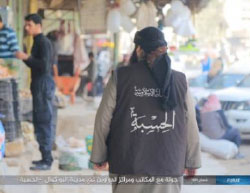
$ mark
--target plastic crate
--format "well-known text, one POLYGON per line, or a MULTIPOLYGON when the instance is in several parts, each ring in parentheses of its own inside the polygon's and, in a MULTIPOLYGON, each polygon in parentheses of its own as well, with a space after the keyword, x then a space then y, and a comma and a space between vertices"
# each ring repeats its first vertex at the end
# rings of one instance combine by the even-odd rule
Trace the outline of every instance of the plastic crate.
POLYGON ((23 133, 22 134, 21 124, 20 122, 20 125, 17 125, 17 129, 16 134, 17 138, 20 138, 21 137, 23 133))
POLYGON ((25 114, 30 113, 28 112, 32 112, 33 106, 32 102, 32 98, 20 98, 19 105, 20 103, 20 110, 22 115, 25 114))
POLYGON ((12 83, 10 79, 0 79, 0 99, 7 101, 11 101, 13 100, 13 96, 12 83))
POLYGON ((19 101, 13 101, 13 108, 15 121, 21 121, 21 118, 20 105, 19 101))
POLYGON ((20 122, 14 121, 12 122, 4 121, 2 122, 5 130, 5 137, 7 142, 9 142, 13 141, 19 137, 21 136, 21 126, 20 122))
POLYGON ((7 142, 9 142, 13 141, 17 138, 16 125, 15 126, 14 122, 3 122, 3 124, 5 131, 5 138, 7 142))
POLYGON ((16 133, 17 132, 5 132, 5 136, 6 142, 10 142, 15 141, 15 139, 19 138, 18 137, 16 133))
POLYGON ((1 120, 6 121, 15 121, 15 116, 14 111, 13 102, 6 101, 2 100, 0 100, 0 113, 4 115, 4 118, 1 120))
POLYGON ((13 97, 12 97, 14 101, 18 101, 19 99, 18 84, 16 80, 17 79, 11 79, 12 89, 12 91, 13 97))

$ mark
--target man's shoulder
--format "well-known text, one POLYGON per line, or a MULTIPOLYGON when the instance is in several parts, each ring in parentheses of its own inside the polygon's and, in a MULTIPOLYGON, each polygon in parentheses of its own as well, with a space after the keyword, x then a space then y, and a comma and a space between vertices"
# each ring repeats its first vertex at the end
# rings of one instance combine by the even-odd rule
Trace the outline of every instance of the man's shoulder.
POLYGON ((42 41, 49 41, 49 39, 43 34, 41 34, 39 40, 42 41))
POLYGON ((38 43, 44 44, 47 45, 49 45, 47 44, 51 45, 51 43, 49 39, 44 35, 42 34, 40 38, 38 39, 38 43))
POLYGON ((174 77, 174 82, 175 80, 176 85, 178 85, 178 87, 184 89, 182 90, 186 92, 187 90, 187 86, 188 88, 187 82, 186 75, 182 72, 174 70, 172 70, 172 73, 174 77))
POLYGON ((129 65, 127 66, 121 66, 114 68, 113 73, 113 74, 116 78, 116 81, 117 79, 126 81, 127 79, 131 78, 132 73, 131 72, 131 66, 129 65))
POLYGON ((126 65, 128 66, 117 66, 115 69, 116 72, 117 70, 117 73, 123 73, 131 70, 132 66, 131 68, 131 65, 126 65))
POLYGON ((172 72, 175 76, 184 78, 185 79, 186 79, 186 75, 182 72, 176 70, 172 70, 172 72))

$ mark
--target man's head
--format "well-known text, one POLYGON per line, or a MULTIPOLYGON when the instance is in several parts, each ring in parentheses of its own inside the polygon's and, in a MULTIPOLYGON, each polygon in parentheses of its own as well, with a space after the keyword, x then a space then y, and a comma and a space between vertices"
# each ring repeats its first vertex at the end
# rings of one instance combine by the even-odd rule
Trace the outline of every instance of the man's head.
POLYGON ((40 34, 42 31, 42 18, 37 14, 30 14, 25 17, 25 29, 28 34, 29 35, 34 36, 40 34))
POLYGON ((89 52, 89 54, 88 55, 90 60, 93 60, 94 59, 94 55, 93 52, 89 52))
POLYGON ((135 46, 140 46, 140 47, 145 53, 149 53, 155 50, 160 47, 167 46, 167 42, 165 40, 164 35, 158 28, 152 27, 147 27, 139 31, 135 34, 134 43, 137 45, 135 46))
POLYGON ((3 27, 3 23, 1 15, 0 16, 0 29, 4 28, 3 27))
POLYGON ((135 48, 131 58, 130 59, 130 63, 135 63, 142 59, 151 60, 150 64, 151 63, 153 62, 155 58, 164 53, 166 53, 167 47, 167 43, 165 40, 164 35, 158 28, 152 27, 147 27, 137 32, 136 33, 134 38, 135 48))
POLYGON ((54 30, 52 31, 47 34, 47 38, 53 42, 57 41, 58 37, 57 39, 58 35, 58 31, 56 30, 54 30))

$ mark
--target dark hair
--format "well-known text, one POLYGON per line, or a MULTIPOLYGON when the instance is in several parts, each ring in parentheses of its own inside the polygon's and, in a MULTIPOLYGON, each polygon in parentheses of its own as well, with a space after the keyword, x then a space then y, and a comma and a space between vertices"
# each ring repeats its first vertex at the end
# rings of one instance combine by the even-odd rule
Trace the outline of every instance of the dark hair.
POLYGON ((41 24, 42 26, 42 18, 37 14, 30 14, 25 17, 25 21, 32 21, 36 24, 41 24))
POLYGON ((54 30, 52 31, 47 34, 47 38, 54 42, 57 41, 57 37, 56 32, 58 31, 54 30))
POLYGON ((138 62, 138 58, 136 52, 136 50, 138 46, 136 45, 131 55, 129 63, 131 64, 136 63, 138 62))
POLYGON ((0 22, 2 22, 2 18, 0 14, 0 22))
POLYGON ((93 52, 89 52, 88 57, 89 55, 89 59, 91 57, 95 57, 94 56, 93 52))

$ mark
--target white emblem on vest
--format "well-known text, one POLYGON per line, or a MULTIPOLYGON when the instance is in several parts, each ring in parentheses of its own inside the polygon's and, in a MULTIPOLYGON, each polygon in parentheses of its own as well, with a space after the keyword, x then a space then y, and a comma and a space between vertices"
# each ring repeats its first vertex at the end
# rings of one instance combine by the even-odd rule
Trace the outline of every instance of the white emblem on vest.
MULTIPOLYGON (((146 115, 140 116, 139 117, 137 113, 135 113, 135 107, 132 107, 130 108, 131 112, 131 118, 133 118, 133 122, 132 120, 131 125, 133 128, 130 132, 134 132, 138 130, 142 131, 140 132, 142 133, 146 132, 147 135, 151 133, 158 132, 165 133, 171 130, 171 129, 173 130, 175 126, 175 111, 171 112, 173 113, 172 120, 172 124, 168 123, 168 114, 169 113, 165 112, 165 118, 164 122, 163 122, 158 125, 146 125, 143 123, 143 119, 145 119, 148 117, 146 115), (138 123, 139 119, 142 123, 138 123)), ((152 115, 150 120, 156 120, 157 118, 157 116, 156 115, 152 115)))
POLYGON ((135 85, 134 90, 134 95, 138 97, 162 97, 161 90, 158 88, 148 88, 142 87, 144 88, 137 88, 135 85))

